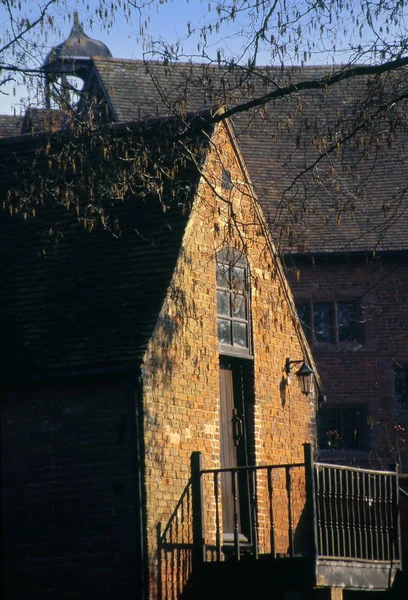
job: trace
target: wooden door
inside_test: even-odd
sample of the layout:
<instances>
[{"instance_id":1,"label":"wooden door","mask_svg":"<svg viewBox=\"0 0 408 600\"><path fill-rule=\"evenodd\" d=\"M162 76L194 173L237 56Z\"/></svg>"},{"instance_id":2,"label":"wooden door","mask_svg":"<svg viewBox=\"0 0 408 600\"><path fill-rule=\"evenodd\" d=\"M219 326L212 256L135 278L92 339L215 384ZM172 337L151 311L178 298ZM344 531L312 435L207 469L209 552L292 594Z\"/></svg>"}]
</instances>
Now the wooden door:
<instances>
[{"instance_id":1,"label":"wooden door","mask_svg":"<svg viewBox=\"0 0 408 600\"><path fill-rule=\"evenodd\" d=\"M245 426L246 417L244 369L242 363L231 360L223 360L220 363L220 462L221 468L231 468L248 465L247 444L248 433ZM234 504L232 474L226 473L221 476L222 509L224 541L233 541L234 523ZM245 472L240 474L236 481L238 501L237 505L239 530L244 536L249 529L249 495L247 474Z\"/></svg>"}]
</instances>

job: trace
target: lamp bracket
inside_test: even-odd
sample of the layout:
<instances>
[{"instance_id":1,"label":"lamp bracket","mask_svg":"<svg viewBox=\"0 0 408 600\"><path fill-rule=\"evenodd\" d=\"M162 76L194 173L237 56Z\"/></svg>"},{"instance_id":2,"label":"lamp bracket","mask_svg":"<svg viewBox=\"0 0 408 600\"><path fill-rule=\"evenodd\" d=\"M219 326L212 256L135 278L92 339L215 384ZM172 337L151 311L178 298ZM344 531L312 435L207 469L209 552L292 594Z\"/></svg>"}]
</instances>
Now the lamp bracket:
<instances>
[{"instance_id":1,"label":"lamp bracket","mask_svg":"<svg viewBox=\"0 0 408 600\"><path fill-rule=\"evenodd\" d=\"M298 360L292 360L288 357L286 358L285 367L285 371L288 376L292 371L292 366L295 365L299 364L304 363L304 359Z\"/></svg>"}]
</instances>

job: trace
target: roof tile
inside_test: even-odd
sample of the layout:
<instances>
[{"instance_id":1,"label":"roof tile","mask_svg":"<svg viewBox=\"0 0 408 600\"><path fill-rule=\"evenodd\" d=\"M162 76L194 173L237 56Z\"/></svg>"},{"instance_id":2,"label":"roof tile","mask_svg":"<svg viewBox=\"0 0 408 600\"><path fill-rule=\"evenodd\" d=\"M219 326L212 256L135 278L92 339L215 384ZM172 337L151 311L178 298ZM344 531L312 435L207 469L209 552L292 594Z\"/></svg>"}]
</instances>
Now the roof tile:
<instances>
[{"instance_id":1,"label":"roof tile","mask_svg":"<svg viewBox=\"0 0 408 600\"><path fill-rule=\"evenodd\" d=\"M389 120L390 110L383 111L379 118L374 118L376 110L390 98L392 92L405 85L405 73L378 78L358 77L337 83L328 89L300 92L249 111L239 112L233 118L236 134L259 199L266 213L276 243L288 252L369 252L373 250L394 251L408 249L408 215L406 193L408 185L406 124L395 108L395 121ZM257 97L290 83L324 78L338 67L273 68L259 69L250 75L244 69L230 70L207 65L178 63L169 65L165 63L96 58L94 62L99 77L113 107L116 119L122 121L172 113L176 109L191 110L224 103L229 105ZM330 152L339 140L347 137L352 127L360 127L363 118L368 124L356 136Z\"/></svg>"}]
</instances>

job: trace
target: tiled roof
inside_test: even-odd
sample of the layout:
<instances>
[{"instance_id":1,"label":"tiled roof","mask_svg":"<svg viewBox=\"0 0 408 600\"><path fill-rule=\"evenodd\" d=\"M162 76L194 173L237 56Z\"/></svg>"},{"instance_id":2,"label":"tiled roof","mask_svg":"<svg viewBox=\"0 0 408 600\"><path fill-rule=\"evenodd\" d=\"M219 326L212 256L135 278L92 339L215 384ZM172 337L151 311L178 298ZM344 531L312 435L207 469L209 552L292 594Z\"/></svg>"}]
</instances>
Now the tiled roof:
<instances>
[{"instance_id":1,"label":"tiled roof","mask_svg":"<svg viewBox=\"0 0 408 600\"><path fill-rule=\"evenodd\" d=\"M375 111L388 101L392 90L405 88L405 72L382 76L380 86L377 78L358 77L338 83L327 89L298 92L284 99L271 102L259 109L235 114L233 119L240 146L259 198L269 220L274 238L287 252L347 252L380 250L397 251L408 249L408 214L406 192L408 185L408 140L404 115L406 107L393 106L376 118ZM138 61L94 58L97 76L107 94L114 118L119 121L172 113L175 108L189 110L226 103L230 106L240 100L252 99L289 83L323 78L336 68L322 67L258 70L255 75L205 65L150 63ZM351 128L361 123L363 117L368 125L359 130L357 135L330 153L325 152L342 137L347 137Z\"/></svg>"},{"instance_id":2,"label":"tiled roof","mask_svg":"<svg viewBox=\"0 0 408 600\"><path fill-rule=\"evenodd\" d=\"M0 138L14 137L21 134L30 133L36 133L44 131L56 131L64 126L66 115L65 111L50 109L28 108L24 116L0 115Z\"/></svg>"},{"instance_id":3,"label":"tiled roof","mask_svg":"<svg viewBox=\"0 0 408 600\"><path fill-rule=\"evenodd\" d=\"M182 106L187 110L201 110L227 103L242 96L242 90L247 86L249 95L253 84L237 73L225 71L209 65L178 63L174 65L167 65L162 62L146 62L138 60L106 59L99 57L93 58L99 80L103 85L114 111L114 115L117 121L122 121L170 115Z\"/></svg>"},{"instance_id":4,"label":"tiled roof","mask_svg":"<svg viewBox=\"0 0 408 600\"><path fill-rule=\"evenodd\" d=\"M0 138L14 136L20 134L22 126L23 117L10 115L0 115Z\"/></svg>"},{"instance_id":5,"label":"tiled roof","mask_svg":"<svg viewBox=\"0 0 408 600\"><path fill-rule=\"evenodd\" d=\"M24 116L21 131L20 133L36 133L44 131L52 132L62 128L66 118L66 113L61 110L49 109L29 108Z\"/></svg>"},{"instance_id":6,"label":"tiled roof","mask_svg":"<svg viewBox=\"0 0 408 600\"><path fill-rule=\"evenodd\" d=\"M116 236L100 227L90 233L77 221L73 212L59 206L38 209L36 217L25 220L3 214L1 220L1 325L2 337L1 376L73 370L86 367L93 368L137 367L146 344L151 336L174 270L198 177L197 173L183 157L181 145L172 142L177 123L157 121L132 130L128 127L114 127L114 139L125 139L131 135L133 147L140 138L153 149L157 148L168 165L178 166L178 177L163 181L162 194L145 192L110 205L110 215L120 223L120 235ZM0 154L4 168L0 176L6 189L12 188L35 151L51 142L44 159L65 142L63 138L41 134L0 141ZM197 130L183 140L183 146L198 148L203 159L212 128L203 120Z\"/></svg>"}]
</instances>

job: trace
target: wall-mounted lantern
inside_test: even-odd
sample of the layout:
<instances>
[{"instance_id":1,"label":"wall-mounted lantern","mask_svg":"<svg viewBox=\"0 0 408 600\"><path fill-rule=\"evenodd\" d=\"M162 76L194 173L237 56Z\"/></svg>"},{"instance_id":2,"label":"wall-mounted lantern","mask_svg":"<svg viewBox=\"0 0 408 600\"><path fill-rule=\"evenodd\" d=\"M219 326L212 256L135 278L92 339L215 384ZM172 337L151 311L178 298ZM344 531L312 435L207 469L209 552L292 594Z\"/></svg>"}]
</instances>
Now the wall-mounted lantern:
<instances>
[{"instance_id":1,"label":"wall-mounted lantern","mask_svg":"<svg viewBox=\"0 0 408 600\"><path fill-rule=\"evenodd\" d=\"M313 386L313 380L314 370L307 364L305 360L292 360L287 357L285 365L285 370L288 380L288 384L290 381L290 375L292 371L292 365L302 364L296 373L299 383L300 388L302 393L307 396L312 392Z\"/></svg>"}]
</instances>

